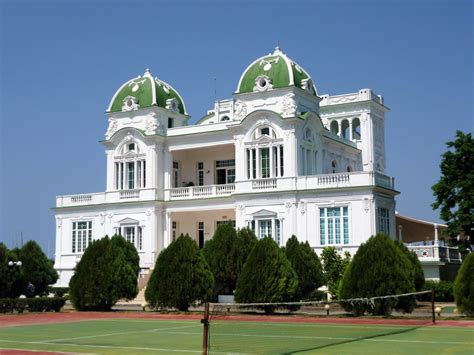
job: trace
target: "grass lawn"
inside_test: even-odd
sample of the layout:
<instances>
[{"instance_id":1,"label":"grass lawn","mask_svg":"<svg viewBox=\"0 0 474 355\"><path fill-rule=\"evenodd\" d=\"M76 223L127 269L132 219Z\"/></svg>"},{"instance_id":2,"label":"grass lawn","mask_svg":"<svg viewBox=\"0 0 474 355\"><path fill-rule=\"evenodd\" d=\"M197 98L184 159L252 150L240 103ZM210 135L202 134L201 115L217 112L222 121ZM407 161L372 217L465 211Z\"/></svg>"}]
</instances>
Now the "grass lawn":
<instances>
[{"instance_id":1,"label":"grass lawn","mask_svg":"<svg viewBox=\"0 0 474 355\"><path fill-rule=\"evenodd\" d=\"M210 347L212 353L317 354L338 353L371 354L474 354L474 327L423 327L384 325L358 325L268 322L214 321L211 325ZM153 353L176 354L202 353L202 326L198 320L173 320L127 319L120 318L116 319L89 320L66 323L29 325L0 328L0 348L43 350L63 352L78 352L102 354L130 354Z\"/></svg>"}]
</instances>

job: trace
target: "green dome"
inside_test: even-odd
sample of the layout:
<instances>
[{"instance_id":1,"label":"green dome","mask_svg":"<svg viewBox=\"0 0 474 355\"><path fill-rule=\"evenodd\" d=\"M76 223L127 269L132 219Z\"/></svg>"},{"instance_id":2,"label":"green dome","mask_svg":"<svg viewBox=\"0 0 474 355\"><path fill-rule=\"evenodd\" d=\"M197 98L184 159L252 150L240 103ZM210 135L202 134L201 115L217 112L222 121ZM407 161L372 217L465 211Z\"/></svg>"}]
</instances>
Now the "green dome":
<instances>
[{"instance_id":1,"label":"green dome","mask_svg":"<svg viewBox=\"0 0 474 355\"><path fill-rule=\"evenodd\" d=\"M114 95L106 112L117 112L130 111L146 107L157 106L181 113L182 114L187 114L185 105L179 93L167 83L151 75L148 68L143 75L128 81L122 85Z\"/></svg>"},{"instance_id":2,"label":"green dome","mask_svg":"<svg viewBox=\"0 0 474 355\"><path fill-rule=\"evenodd\" d=\"M308 73L296 63L292 60L277 47L273 53L263 57L259 58L249 65L243 73L239 82L236 93L245 93L263 91L276 88L295 86L308 91L313 95L317 95L316 90Z\"/></svg>"}]
</instances>

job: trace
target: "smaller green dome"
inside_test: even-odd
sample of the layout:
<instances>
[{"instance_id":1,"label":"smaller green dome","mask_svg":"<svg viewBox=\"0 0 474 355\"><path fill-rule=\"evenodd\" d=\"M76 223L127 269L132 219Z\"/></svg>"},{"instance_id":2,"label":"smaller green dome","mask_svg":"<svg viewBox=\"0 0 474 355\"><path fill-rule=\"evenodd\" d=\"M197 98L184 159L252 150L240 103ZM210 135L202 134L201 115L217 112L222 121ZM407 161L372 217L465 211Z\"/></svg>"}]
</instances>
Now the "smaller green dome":
<instances>
[{"instance_id":1,"label":"smaller green dome","mask_svg":"<svg viewBox=\"0 0 474 355\"><path fill-rule=\"evenodd\" d=\"M280 50L277 46L275 51L271 54L257 59L248 66L241 76L236 93L245 93L263 91L271 89L295 86L305 90L317 96L317 93L311 78L307 72Z\"/></svg>"},{"instance_id":2,"label":"smaller green dome","mask_svg":"<svg viewBox=\"0 0 474 355\"><path fill-rule=\"evenodd\" d=\"M148 68L144 74L128 81L121 86L114 95L106 112L118 112L131 111L146 107L157 106L187 115L185 104L180 95L173 87L161 80L152 76Z\"/></svg>"}]
</instances>

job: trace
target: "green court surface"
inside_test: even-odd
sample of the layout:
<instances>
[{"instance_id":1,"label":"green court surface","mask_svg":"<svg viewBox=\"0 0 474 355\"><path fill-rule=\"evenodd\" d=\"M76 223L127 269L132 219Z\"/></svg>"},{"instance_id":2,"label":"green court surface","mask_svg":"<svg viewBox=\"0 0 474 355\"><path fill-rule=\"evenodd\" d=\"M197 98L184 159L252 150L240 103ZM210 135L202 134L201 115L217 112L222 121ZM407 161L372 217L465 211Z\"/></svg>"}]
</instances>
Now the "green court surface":
<instances>
[{"instance_id":1,"label":"green court surface","mask_svg":"<svg viewBox=\"0 0 474 355\"><path fill-rule=\"evenodd\" d=\"M363 325L267 322L213 321L210 327L210 354L232 353L249 354L254 353L265 354L325 354L330 353L349 354L474 354L474 328L463 327ZM199 321L175 320L107 319L105 320L91 320L66 323L29 325L0 328L0 354L5 349L26 349L64 352L106 354L138 354L153 353L176 354L202 353L202 326Z\"/></svg>"}]
</instances>

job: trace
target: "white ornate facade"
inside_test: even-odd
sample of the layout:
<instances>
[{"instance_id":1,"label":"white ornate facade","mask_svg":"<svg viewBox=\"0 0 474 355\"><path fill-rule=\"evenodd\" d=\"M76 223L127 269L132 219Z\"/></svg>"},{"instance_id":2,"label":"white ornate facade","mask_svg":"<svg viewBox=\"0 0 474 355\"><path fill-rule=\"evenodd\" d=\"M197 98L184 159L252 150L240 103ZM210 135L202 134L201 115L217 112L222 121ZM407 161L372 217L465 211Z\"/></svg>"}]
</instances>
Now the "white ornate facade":
<instances>
[{"instance_id":1,"label":"white ornate facade","mask_svg":"<svg viewBox=\"0 0 474 355\"><path fill-rule=\"evenodd\" d=\"M282 246L293 233L301 240L306 241L319 253L324 246L332 245L343 251L354 253L360 244L378 231L384 231L395 237L395 191L392 178L385 175L384 116L387 110L381 97L367 88L351 94L318 96L310 75L277 48L273 53L258 59L248 66L242 75L233 98L216 102L213 109L194 125L189 125L184 102L176 90L147 71L141 76L126 82L114 95L107 111L109 125L103 142L107 156L106 192L57 197L55 212L56 222L56 267L60 274L59 284L67 285L77 262L91 240L118 233L134 243L139 253L142 272L147 274L162 249L181 233L187 233L201 245L212 236L217 224L232 221L238 229L249 225L259 237L269 234Z\"/></svg>"}]
</instances>

